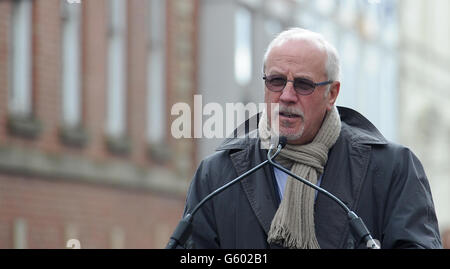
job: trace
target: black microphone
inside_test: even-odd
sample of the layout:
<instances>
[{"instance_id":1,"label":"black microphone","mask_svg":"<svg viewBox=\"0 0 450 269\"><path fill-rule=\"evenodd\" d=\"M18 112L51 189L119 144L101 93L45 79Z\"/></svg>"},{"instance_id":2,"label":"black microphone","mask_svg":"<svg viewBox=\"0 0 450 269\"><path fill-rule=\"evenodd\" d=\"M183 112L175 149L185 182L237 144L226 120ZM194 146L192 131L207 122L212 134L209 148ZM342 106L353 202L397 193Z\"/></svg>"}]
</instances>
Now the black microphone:
<instances>
[{"instance_id":1,"label":"black microphone","mask_svg":"<svg viewBox=\"0 0 450 269\"><path fill-rule=\"evenodd\" d=\"M349 220L350 227L354 237L360 242L363 239L369 249L380 249L380 247L376 241L373 238L370 232L365 225L362 219L359 217L352 211L339 199L335 196L324 189L314 184L309 181L298 176L294 174L290 171L272 160L276 155L275 154L271 156L271 153L274 147L271 147L268 152L267 157L270 164L274 166L296 179L320 192L324 194L340 205L345 211ZM287 137L280 137L280 144L278 148L281 148L285 146L287 142ZM283 146L280 145L283 143Z\"/></svg>"},{"instance_id":2,"label":"black microphone","mask_svg":"<svg viewBox=\"0 0 450 269\"><path fill-rule=\"evenodd\" d=\"M192 224L193 218L196 213L206 202L226 189L231 186L238 182L242 179L251 174L260 168L269 163L269 159L264 161L253 168L229 182L208 195L199 202L196 206L190 213L186 214L176 227L165 249L174 249L178 246L183 246L188 238L192 231ZM279 142L276 153L271 157L276 157L284 146L286 145L287 140L285 140L284 143ZM274 146L272 145L268 152L272 152Z\"/></svg>"}]
</instances>

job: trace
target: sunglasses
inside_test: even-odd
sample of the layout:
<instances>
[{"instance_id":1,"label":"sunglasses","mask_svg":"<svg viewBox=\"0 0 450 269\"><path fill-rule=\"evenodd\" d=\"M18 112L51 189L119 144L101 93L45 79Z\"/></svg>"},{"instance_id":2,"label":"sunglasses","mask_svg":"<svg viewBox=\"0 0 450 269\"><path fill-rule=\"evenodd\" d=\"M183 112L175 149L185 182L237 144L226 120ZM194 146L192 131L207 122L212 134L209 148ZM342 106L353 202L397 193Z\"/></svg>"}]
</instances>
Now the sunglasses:
<instances>
[{"instance_id":1,"label":"sunglasses","mask_svg":"<svg viewBox=\"0 0 450 269\"><path fill-rule=\"evenodd\" d=\"M274 75L268 76L264 75L263 78L265 82L266 87L271 91L276 92L281 92L285 87L288 82L293 82L294 89L298 94L303 95L309 95L314 91L317 86L321 86L333 83L332 80L325 81L317 83L305 78L296 78L293 80L288 80L285 76L279 75Z\"/></svg>"}]
</instances>

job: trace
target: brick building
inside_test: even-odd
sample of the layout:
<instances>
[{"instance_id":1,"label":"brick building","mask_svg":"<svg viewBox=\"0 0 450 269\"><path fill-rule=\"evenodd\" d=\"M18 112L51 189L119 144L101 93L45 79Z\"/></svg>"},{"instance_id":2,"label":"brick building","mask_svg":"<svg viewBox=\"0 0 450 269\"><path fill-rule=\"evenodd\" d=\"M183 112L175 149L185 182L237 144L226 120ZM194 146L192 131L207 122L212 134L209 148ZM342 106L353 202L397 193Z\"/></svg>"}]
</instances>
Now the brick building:
<instances>
[{"instance_id":1,"label":"brick building","mask_svg":"<svg viewBox=\"0 0 450 269\"><path fill-rule=\"evenodd\" d=\"M188 183L193 173L196 152L194 141L186 139L174 140L170 135L170 106L177 102L191 103L196 84L197 1L149 0L105 0L85 1L47 0L1 0L0 5L0 248L65 248L68 239L78 239L82 248L163 248L181 215Z\"/></svg>"},{"instance_id":2,"label":"brick building","mask_svg":"<svg viewBox=\"0 0 450 269\"><path fill-rule=\"evenodd\" d=\"M180 218L188 185L199 161L212 152L222 139L174 139L170 134L171 106L179 101L193 105L194 94L202 94L203 103L213 103L262 102L261 60L266 47L275 34L286 28L298 26L320 32L333 43L341 54L342 88L337 104L355 108L372 121L388 139L409 146L421 159L429 177L445 247L449 248L448 173L448 104L448 45L449 41L448 0L397 1L217 0L0 0L0 248L65 248L68 239L79 239L82 248L159 248L164 246Z\"/></svg>"}]
</instances>

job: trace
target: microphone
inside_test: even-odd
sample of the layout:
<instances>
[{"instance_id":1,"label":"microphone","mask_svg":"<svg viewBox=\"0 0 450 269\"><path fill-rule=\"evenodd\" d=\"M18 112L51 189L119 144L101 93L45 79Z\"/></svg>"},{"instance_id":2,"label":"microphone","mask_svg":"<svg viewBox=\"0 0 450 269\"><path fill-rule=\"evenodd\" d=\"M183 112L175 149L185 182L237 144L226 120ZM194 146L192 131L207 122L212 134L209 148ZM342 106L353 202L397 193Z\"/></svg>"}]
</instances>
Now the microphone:
<instances>
[{"instance_id":1,"label":"microphone","mask_svg":"<svg viewBox=\"0 0 450 269\"><path fill-rule=\"evenodd\" d=\"M330 198L343 208L347 215L353 236L357 239L359 239L358 242L364 241L369 249L380 249L379 245L372 236L370 232L365 225L363 221L357 214L352 211L339 199L335 196L324 189L312 183L311 182L296 175L287 169L272 160L279 152L275 155L270 155L274 147L270 147L267 155L268 161L271 165L276 167L289 175L305 184L314 189L324 194ZM286 145L287 141L287 137L280 137L280 142L278 148L282 148ZM285 143L282 145L281 147L281 143Z\"/></svg>"},{"instance_id":2,"label":"microphone","mask_svg":"<svg viewBox=\"0 0 450 269\"><path fill-rule=\"evenodd\" d=\"M185 216L179 223L175 229L167 245L166 244L166 249L174 249L178 246L183 246L188 238L192 231L192 224L193 218L196 213L206 202L226 189L231 186L238 182L247 176L251 174L260 168L269 163L269 160L265 160L265 161L261 163L219 188L214 191L201 200L191 212L185 215ZM276 157L280 152L282 148L286 145L287 141L285 138L284 143L279 143L275 152L272 157ZM272 152L274 148L272 143L268 152Z\"/></svg>"}]
</instances>

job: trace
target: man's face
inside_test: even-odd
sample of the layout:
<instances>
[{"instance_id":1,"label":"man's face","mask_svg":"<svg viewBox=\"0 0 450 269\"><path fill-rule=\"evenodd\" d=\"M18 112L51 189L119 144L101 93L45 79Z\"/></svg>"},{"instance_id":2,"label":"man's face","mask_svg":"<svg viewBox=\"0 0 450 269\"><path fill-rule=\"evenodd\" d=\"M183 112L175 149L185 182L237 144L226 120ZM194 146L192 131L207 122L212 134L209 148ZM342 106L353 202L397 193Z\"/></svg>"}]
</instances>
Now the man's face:
<instances>
[{"instance_id":1,"label":"man's face","mask_svg":"<svg viewBox=\"0 0 450 269\"><path fill-rule=\"evenodd\" d=\"M311 95L299 95L294 89L292 82L288 82L282 92L272 92L265 86L265 102L267 105L268 118L272 119L276 112L279 116L279 130L280 136L287 136L289 144L305 144L311 142L320 128L327 111L331 110L338 95L340 86L339 82L334 82L330 85L321 86L317 86ZM273 48L266 59L265 76L278 75L283 75L289 80L293 80L296 78L306 78L316 83L328 80L325 67L326 59L326 52L319 49L309 41L301 40L291 40ZM279 111L270 111L271 103L275 103L279 104ZM330 86L330 93L325 95L328 86Z\"/></svg>"}]
</instances>

